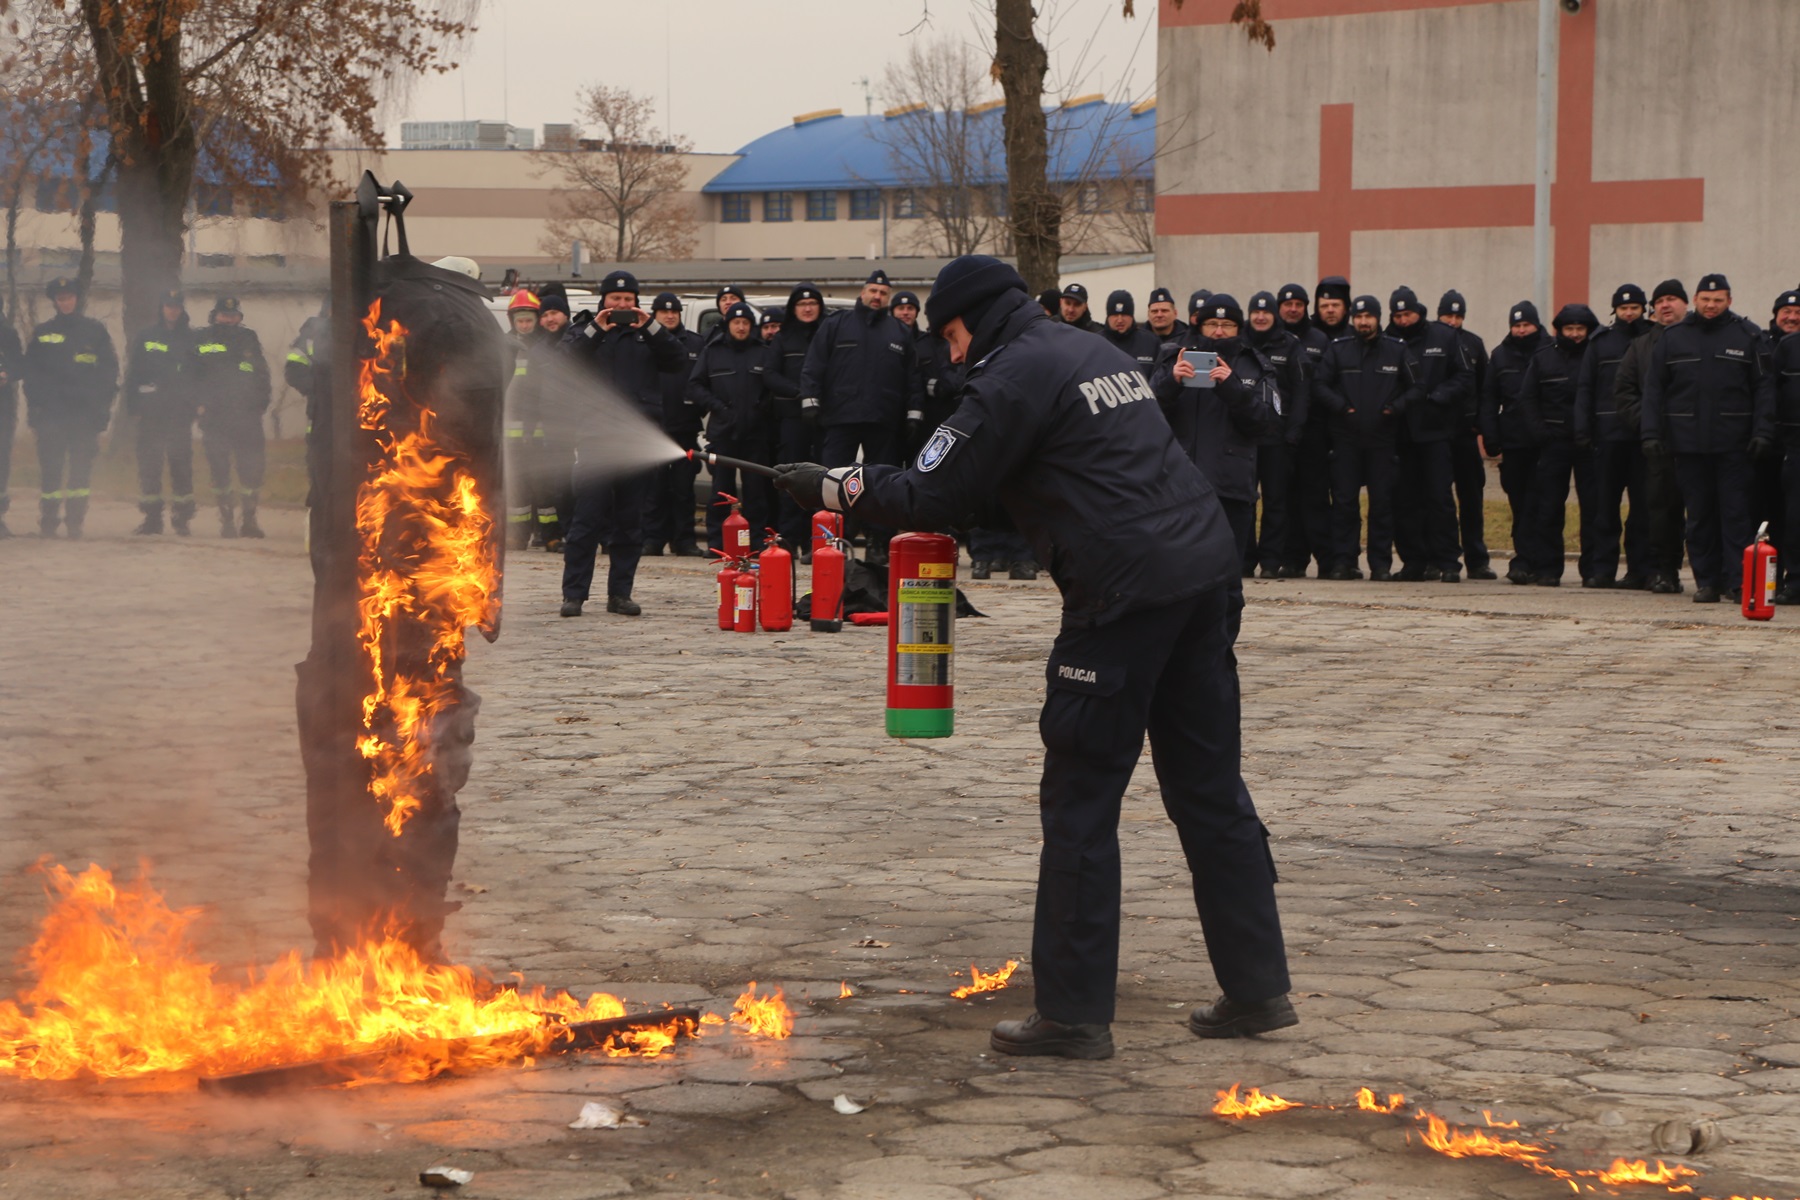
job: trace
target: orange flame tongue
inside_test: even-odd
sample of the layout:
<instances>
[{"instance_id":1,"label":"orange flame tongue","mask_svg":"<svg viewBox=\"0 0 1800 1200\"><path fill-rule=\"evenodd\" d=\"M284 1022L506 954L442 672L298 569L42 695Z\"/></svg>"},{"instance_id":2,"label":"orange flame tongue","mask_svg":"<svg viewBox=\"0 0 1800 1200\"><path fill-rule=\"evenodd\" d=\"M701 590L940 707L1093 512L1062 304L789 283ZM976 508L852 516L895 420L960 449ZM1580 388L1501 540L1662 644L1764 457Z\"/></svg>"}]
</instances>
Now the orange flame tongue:
<instances>
[{"instance_id":1,"label":"orange flame tongue","mask_svg":"<svg viewBox=\"0 0 1800 1200\"><path fill-rule=\"evenodd\" d=\"M730 1021L754 1035L778 1039L788 1038L793 1031L794 1015L785 1002L782 990L776 987L771 995L758 996L756 981L750 981L746 991L736 999Z\"/></svg>"},{"instance_id":2,"label":"orange flame tongue","mask_svg":"<svg viewBox=\"0 0 1800 1200\"><path fill-rule=\"evenodd\" d=\"M364 701L359 751L373 765L369 791L383 807L385 827L396 837L429 796L433 771L430 749L434 718L459 697L452 670L465 657L465 630L474 625L491 625L497 615L499 578L491 518L485 511L466 460L437 444L435 410L406 393L405 328L396 321L381 322L381 301L375 301L362 321L375 353L360 364L358 424L374 434L379 456L356 498L356 525L361 545L359 567L361 627L359 633L372 683Z\"/></svg>"},{"instance_id":3,"label":"orange flame tongue","mask_svg":"<svg viewBox=\"0 0 1800 1200\"><path fill-rule=\"evenodd\" d=\"M370 1051L387 1052L378 1074L391 1079L424 1079L448 1067L505 1063L554 1046L563 1024L625 1015L624 1005L612 995L596 994L584 1002L542 989L498 989L466 968L424 964L404 942L370 942L330 962L309 964L294 952L242 983L220 980L216 966L196 958L186 936L199 910L173 911L145 879L119 885L106 870L92 865L77 877L61 867L48 868L49 885L57 899L29 956L36 983L17 1000L0 1002L0 1072L40 1079L139 1077L161 1072L231 1073ZM646 1041L635 1052L653 1052Z\"/></svg>"},{"instance_id":4,"label":"orange flame tongue","mask_svg":"<svg viewBox=\"0 0 1800 1200\"><path fill-rule=\"evenodd\" d=\"M1212 1111L1216 1115L1240 1119L1256 1117L1306 1106L1298 1102L1289 1101L1273 1094L1265 1095L1256 1087L1251 1087L1241 1099L1238 1095L1240 1084L1233 1084L1229 1090L1216 1093L1216 1102Z\"/></svg>"},{"instance_id":5,"label":"orange flame tongue","mask_svg":"<svg viewBox=\"0 0 1800 1200\"><path fill-rule=\"evenodd\" d=\"M1398 1093L1390 1093L1385 1104L1378 1100L1373 1090L1365 1086L1358 1090L1356 1100L1358 1110L1386 1114L1393 1114L1405 1106L1405 1095Z\"/></svg>"},{"instance_id":6,"label":"orange flame tongue","mask_svg":"<svg viewBox=\"0 0 1800 1200\"><path fill-rule=\"evenodd\" d=\"M951 991L952 998L962 999L975 994L999 990L1007 986L1009 980L1020 964L1010 959L1003 968L991 973L985 973L979 967L972 963L970 969L972 983Z\"/></svg>"}]
</instances>

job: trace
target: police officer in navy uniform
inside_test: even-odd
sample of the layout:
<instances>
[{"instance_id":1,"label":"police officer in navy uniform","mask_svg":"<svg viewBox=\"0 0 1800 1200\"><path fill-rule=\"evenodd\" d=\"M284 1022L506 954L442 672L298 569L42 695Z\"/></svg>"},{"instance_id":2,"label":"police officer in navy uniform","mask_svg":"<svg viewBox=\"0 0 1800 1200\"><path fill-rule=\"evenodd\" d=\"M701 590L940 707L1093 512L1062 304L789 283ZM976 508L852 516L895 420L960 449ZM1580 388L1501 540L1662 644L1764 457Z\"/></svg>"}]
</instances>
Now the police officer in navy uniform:
<instances>
[{"instance_id":1,"label":"police officer in navy uniform","mask_svg":"<svg viewBox=\"0 0 1800 1200\"><path fill-rule=\"evenodd\" d=\"M907 413L921 411L916 351L912 331L886 310L891 288L888 276L879 267L868 276L854 308L829 315L808 349L799 391L802 416L822 426L821 456L828 465L839 466L861 462L894 464L900 461L899 441ZM864 526L867 560L878 565L886 562L886 544L893 531L880 526Z\"/></svg>"},{"instance_id":2,"label":"police officer in navy uniform","mask_svg":"<svg viewBox=\"0 0 1800 1200\"><path fill-rule=\"evenodd\" d=\"M1321 578L1334 563L1330 517L1330 411L1311 401L1310 394L1324 352L1333 339L1307 314L1311 295L1304 286L1290 282L1277 293L1277 311L1283 330L1295 339L1301 352L1299 359L1309 398L1294 449L1288 507L1289 518L1278 576L1285 578L1305 578L1309 562L1316 560Z\"/></svg>"},{"instance_id":3,"label":"police officer in navy uniform","mask_svg":"<svg viewBox=\"0 0 1800 1200\"><path fill-rule=\"evenodd\" d=\"M1450 443L1460 545L1467 577L1471 580L1495 580L1485 536L1485 503L1486 466L1480 449L1479 403L1485 387L1489 363L1488 351L1482 338L1466 327L1467 305L1461 293L1453 289L1446 291L1437 303L1437 320L1455 331L1464 357L1472 372L1472 390L1466 398Z\"/></svg>"},{"instance_id":4,"label":"police officer in navy uniform","mask_svg":"<svg viewBox=\"0 0 1800 1200\"><path fill-rule=\"evenodd\" d=\"M1185 335L1188 329L1187 323L1180 319L1172 293L1167 288L1159 287L1152 290L1147 301L1145 327L1162 343L1178 340Z\"/></svg>"},{"instance_id":5,"label":"police officer in navy uniform","mask_svg":"<svg viewBox=\"0 0 1800 1200\"><path fill-rule=\"evenodd\" d=\"M1777 428L1781 448L1784 509L1781 542L1777 543L1778 563L1783 578L1775 602L1782 604L1800 603L1800 323L1796 323L1796 332L1784 332L1774 344L1771 366L1775 376ZM1783 293L1777 302L1777 315L1790 308L1792 317L1800 320L1800 290Z\"/></svg>"},{"instance_id":6,"label":"police officer in navy uniform","mask_svg":"<svg viewBox=\"0 0 1800 1200\"><path fill-rule=\"evenodd\" d=\"M1110 292L1106 304L1105 324L1100 332L1111 343L1138 363L1140 369L1147 374L1154 368L1162 342L1151 332L1136 322L1134 298L1128 290L1121 289Z\"/></svg>"},{"instance_id":7,"label":"police officer in navy uniform","mask_svg":"<svg viewBox=\"0 0 1800 1200\"><path fill-rule=\"evenodd\" d=\"M1231 599L1230 629L1235 641L1243 603L1241 566L1251 546L1255 524L1257 451L1260 438L1281 432L1280 400L1275 365L1242 337L1243 313L1234 296L1216 292L1206 301L1196 325L1182 341L1164 346L1149 381L1176 440L1212 484L1233 535L1240 574L1227 586ZM1189 350L1216 353L1217 360L1204 377L1185 355Z\"/></svg>"},{"instance_id":8,"label":"police officer in navy uniform","mask_svg":"<svg viewBox=\"0 0 1800 1200\"><path fill-rule=\"evenodd\" d=\"M676 557L702 557L695 525L695 482L701 465L692 458L682 458L653 473L643 553L647 555L661 555L666 545ZM653 319L674 337L683 349L683 357L673 369L661 372L662 428L683 450L696 450L705 415L687 395L687 383L704 342L700 335L682 324L682 302L674 292L662 292L652 302Z\"/></svg>"},{"instance_id":9,"label":"police officer in navy uniform","mask_svg":"<svg viewBox=\"0 0 1800 1200\"><path fill-rule=\"evenodd\" d=\"M702 349L688 381L688 399L708 414L707 439L709 448L723 455L762 464L768 463L776 444L771 400L774 395L791 396L796 389L773 366L775 351L756 336L753 330L755 315L748 304L738 302L725 312L725 335ZM762 543L764 530L774 522L774 492L768 477L717 464L712 467L714 490L707 517L709 547L724 551L722 528L731 503L722 497L733 494L742 502L742 514L749 523L753 547Z\"/></svg>"},{"instance_id":10,"label":"police officer in navy uniform","mask_svg":"<svg viewBox=\"0 0 1800 1200\"><path fill-rule=\"evenodd\" d=\"M642 550L644 508L652 477L641 471L618 476L594 474L582 466L584 449L591 457L603 451L590 434L577 431L572 481L575 508L563 543L562 617L579 616L590 593L597 554L603 544L608 555L607 612L632 617L641 615L641 607L631 598ZM686 361L685 345L638 305L640 289L635 275L619 269L608 274L601 283L602 307L591 321L566 335L569 353L651 420L659 422L663 405L662 376Z\"/></svg>"},{"instance_id":11,"label":"police officer in navy uniform","mask_svg":"<svg viewBox=\"0 0 1800 1200\"><path fill-rule=\"evenodd\" d=\"M1575 415L1576 445L1587 445L1594 460L1594 550L1590 574L1583 578L1583 587L1644 589L1651 571L1648 537L1648 499L1645 488L1645 467L1636 415L1621 412L1615 388L1619 367L1633 343L1654 327L1645 317L1645 292L1629 282L1616 289L1612 297L1613 323L1597 331L1588 341L1578 381ZM1617 576L1622 532L1627 570L1623 577ZM1621 522L1621 503L1629 496L1629 515Z\"/></svg>"},{"instance_id":12,"label":"police officer in navy uniform","mask_svg":"<svg viewBox=\"0 0 1800 1200\"><path fill-rule=\"evenodd\" d=\"M1324 405L1332 414L1331 488L1336 562L1325 578L1344 580L1360 577L1355 565L1361 537L1361 492L1368 494L1367 553L1370 581L1386 581L1392 578L1393 496L1397 466L1396 441L1409 405L1424 401L1415 379L1412 356L1402 343L1381 333L1381 304L1375 296L1356 297L1349 306L1352 336L1336 340L1326 352L1312 390L1312 402Z\"/></svg>"},{"instance_id":13,"label":"police officer in navy uniform","mask_svg":"<svg viewBox=\"0 0 1800 1200\"><path fill-rule=\"evenodd\" d=\"M1655 455L1641 441L1642 394L1652 352L1669 329L1681 323L1689 312L1689 297L1680 279L1665 279L1651 293L1651 328L1630 345L1618 367L1614 383L1615 405L1622 421L1637 433L1644 458L1647 557L1646 590L1655 594L1679 594L1684 590L1680 578L1685 532L1684 507L1672 452L1663 444Z\"/></svg>"},{"instance_id":14,"label":"police officer in navy uniform","mask_svg":"<svg viewBox=\"0 0 1800 1200\"><path fill-rule=\"evenodd\" d=\"M1411 355L1420 400L1408 408L1397 439L1398 467L1395 490L1395 536L1403 567L1396 577L1404 581L1460 582L1451 439L1462 420L1472 389L1473 370L1463 357L1460 341L1448 326L1427 320L1424 306L1411 288L1403 286L1391 292L1389 335L1398 339Z\"/></svg>"},{"instance_id":15,"label":"police officer in navy uniform","mask_svg":"<svg viewBox=\"0 0 1800 1200\"><path fill-rule=\"evenodd\" d=\"M1576 439L1576 411L1580 373L1590 335L1599 323L1593 311L1583 304L1567 304L1556 313L1553 323L1554 336L1535 351L1521 383L1518 398L1519 412L1537 453L1532 482L1531 519L1524 548L1534 584L1559 587L1564 568L1564 530L1570 481L1573 476L1579 509L1578 574L1585 586L1599 586L1594 580L1594 488L1591 442Z\"/></svg>"},{"instance_id":16,"label":"police officer in navy uniform","mask_svg":"<svg viewBox=\"0 0 1800 1200\"><path fill-rule=\"evenodd\" d=\"M1509 335L1495 345L1490 357L1488 375L1479 410L1482 449L1490 459L1499 458L1500 480L1509 504L1513 556L1506 575L1513 584L1528 585L1534 582L1527 551L1533 514L1531 482L1534 476L1538 451L1523 420L1516 398L1531 359L1545 340L1538 311L1532 301L1521 301L1508 311Z\"/></svg>"},{"instance_id":17,"label":"police officer in navy uniform","mask_svg":"<svg viewBox=\"0 0 1800 1200\"><path fill-rule=\"evenodd\" d=\"M189 536L196 507L193 476L193 429L197 411L191 383L181 373L190 351L191 334L183 293L173 288L160 298L158 321L135 336L128 345L124 389L126 411L137 421L136 452L140 484L140 508L144 519L133 532L142 536L162 533L165 498L162 488L166 462L171 491L167 498L173 528L179 536Z\"/></svg>"},{"instance_id":18,"label":"police officer in navy uniform","mask_svg":"<svg viewBox=\"0 0 1800 1200\"><path fill-rule=\"evenodd\" d=\"M1061 319L1063 323L1086 332L1099 333L1103 327L1093 319L1090 309L1087 289L1082 283L1070 283L1063 288L1060 294Z\"/></svg>"},{"instance_id":19,"label":"police officer in navy uniform","mask_svg":"<svg viewBox=\"0 0 1800 1200\"><path fill-rule=\"evenodd\" d=\"M793 395L776 394L774 408L777 444L776 455L783 461L811 460L820 456L818 425L802 416L798 392L807 355L825 316L824 297L818 286L805 280L791 289L785 306L786 318L773 343L772 367L793 385ZM777 506L777 527L785 542L796 550L802 561L811 561L811 512L802 512L792 498L782 493Z\"/></svg>"},{"instance_id":20,"label":"police officer in navy uniform","mask_svg":"<svg viewBox=\"0 0 1800 1200\"><path fill-rule=\"evenodd\" d=\"M1289 578L1282 569L1283 557L1290 538L1289 524L1294 518L1289 506L1293 457L1308 420L1307 356L1298 339L1278 321L1278 302L1273 292L1261 291L1252 295L1246 315L1248 326L1244 333L1245 341L1274 367L1281 406L1280 422L1259 437L1257 449L1257 479L1260 502L1260 526L1246 554L1244 572L1247 578L1259 564L1264 578Z\"/></svg>"},{"instance_id":21,"label":"police officer in navy uniform","mask_svg":"<svg viewBox=\"0 0 1800 1200\"><path fill-rule=\"evenodd\" d=\"M1176 444L1141 372L1112 346L1046 319L1013 268L987 256L964 256L943 268L927 303L927 314L969 366L960 404L911 467L784 465L776 483L799 499L913 529L950 528L997 504L1026 533L1063 594L1062 626L1046 667L1048 690L1039 725L1046 752L1039 799L1044 834L1032 955L1036 1012L995 1026L990 1044L998 1053L1089 1058L1110 1057L1118 967L1121 873L1117 831L1121 800L1148 735L1165 808L1178 829L1222 999L1191 1011L1187 1024L1198 1036L1231 1038L1295 1024L1267 836L1240 773L1239 691L1228 627L1228 592L1240 562L1228 524L1209 481Z\"/></svg>"},{"instance_id":22,"label":"police officer in navy uniform","mask_svg":"<svg viewBox=\"0 0 1800 1200\"><path fill-rule=\"evenodd\" d=\"M4 519L10 505L8 490L12 452L17 423L17 383L23 372L23 348L10 322L0 320L0 540L13 536Z\"/></svg>"},{"instance_id":23,"label":"police officer in navy uniform","mask_svg":"<svg viewBox=\"0 0 1800 1200\"><path fill-rule=\"evenodd\" d=\"M83 296L75 281L59 277L48 284L45 291L57 311L34 329L25 351L23 377L28 422L37 442L40 471L40 536L53 537L60 522L70 538L81 538L89 502L92 465L98 453L98 439L109 423L112 401L118 388L118 361L111 339L102 323L80 312Z\"/></svg>"},{"instance_id":24,"label":"police officer in navy uniform","mask_svg":"<svg viewBox=\"0 0 1800 1200\"><path fill-rule=\"evenodd\" d=\"M1738 600L1738 571L1742 553L1755 534L1751 522L1752 463L1776 451L1774 374L1767 341L1758 328L1730 310L1731 292L1727 277L1716 273L1704 276L1696 287L1694 310L1679 324L1668 328L1652 352L1642 397L1642 439L1647 454L1661 453L1665 441L1674 454L1676 473L1687 508L1686 533L1688 556L1696 581L1695 603L1717 603L1723 594Z\"/></svg>"}]
</instances>

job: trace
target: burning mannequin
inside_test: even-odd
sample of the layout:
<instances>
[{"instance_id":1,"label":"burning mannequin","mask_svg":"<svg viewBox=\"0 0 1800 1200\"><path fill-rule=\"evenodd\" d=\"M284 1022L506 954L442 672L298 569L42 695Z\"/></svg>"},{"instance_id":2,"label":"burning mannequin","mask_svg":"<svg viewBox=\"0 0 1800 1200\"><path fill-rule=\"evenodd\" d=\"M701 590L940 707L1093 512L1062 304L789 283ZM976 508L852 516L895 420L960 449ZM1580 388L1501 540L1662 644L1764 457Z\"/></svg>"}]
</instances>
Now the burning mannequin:
<instances>
[{"instance_id":1,"label":"burning mannequin","mask_svg":"<svg viewBox=\"0 0 1800 1200\"><path fill-rule=\"evenodd\" d=\"M468 779L477 697L461 683L465 630L474 625L491 640L498 632L504 523L501 471L503 355L501 336L480 302L486 291L466 270L425 264L403 252L375 268L371 299L355 297L356 336L338 352L356 373L353 393L332 395L325 471L314 513L315 615L313 651L300 667L299 712L309 797L310 915L320 955L332 954L386 933L401 937L429 961L443 958L439 943L457 840L456 794Z\"/></svg>"}]
</instances>

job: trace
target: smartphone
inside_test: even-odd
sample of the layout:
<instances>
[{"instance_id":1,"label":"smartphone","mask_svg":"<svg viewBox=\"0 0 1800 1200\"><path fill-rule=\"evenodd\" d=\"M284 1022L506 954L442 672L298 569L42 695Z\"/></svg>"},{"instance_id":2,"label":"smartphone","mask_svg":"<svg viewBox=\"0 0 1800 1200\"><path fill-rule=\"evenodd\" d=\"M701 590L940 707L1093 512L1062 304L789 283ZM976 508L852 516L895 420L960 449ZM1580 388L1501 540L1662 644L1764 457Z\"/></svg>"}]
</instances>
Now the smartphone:
<instances>
[{"instance_id":1,"label":"smartphone","mask_svg":"<svg viewBox=\"0 0 1800 1200\"><path fill-rule=\"evenodd\" d=\"M1193 365L1197 375L1183 381L1184 386L1198 388L1214 388L1214 382L1209 376L1210 371L1219 363L1219 355L1210 351L1191 350L1182 352L1183 359Z\"/></svg>"},{"instance_id":2,"label":"smartphone","mask_svg":"<svg viewBox=\"0 0 1800 1200\"><path fill-rule=\"evenodd\" d=\"M609 309L606 313L606 319L609 326L629 325L634 322L636 315L634 311L630 310Z\"/></svg>"}]
</instances>

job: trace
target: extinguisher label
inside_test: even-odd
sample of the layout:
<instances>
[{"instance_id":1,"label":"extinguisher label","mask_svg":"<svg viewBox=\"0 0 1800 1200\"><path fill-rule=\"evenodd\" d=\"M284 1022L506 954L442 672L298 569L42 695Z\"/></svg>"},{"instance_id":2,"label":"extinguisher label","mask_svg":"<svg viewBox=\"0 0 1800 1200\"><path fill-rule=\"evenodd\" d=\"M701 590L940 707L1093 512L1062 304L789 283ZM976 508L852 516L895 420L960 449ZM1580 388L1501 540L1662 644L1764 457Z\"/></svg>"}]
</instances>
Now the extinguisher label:
<instances>
[{"instance_id":1,"label":"extinguisher label","mask_svg":"<svg viewBox=\"0 0 1800 1200\"><path fill-rule=\"evenodd\" d=\"M1773 556L1766 558L1764 578L1764 604L1772 604L1777 588L1777 559Z\"/></svg>"},{"instance_id":2,"label":"extinguisher label","mask_svg":"<svg viewBox=\"0 0 1800 1200\"><path fill-rule=\"evenodd\" d=\"M899 582L899 599L896 636L896 683L906 686L949 686L952 682L955 588L933 579L904 579Z\"/></svg>"},{"instance_id":3,"label":"extinguisher label","mask_svg":"<svg viewBox=\"0 0 1800 1200\"><path fill-rule=\"evenodd\" d=\"M954 578L955 570L955 563L939 563L927 562L918 565L919 576L926 579L947 579Z\"/></svg>"},{"instance_id":4,"label":"extinguisher label","mask_svg":"<svg viewBox=\"0 0 1800 1200\"><path fill-rule=\"evenodd\" d=\"M754 606L754 587L750 585L739 585L736 589L736 602L735 607L740 610L752 610Z\"/></svg>"}]
</instances>

